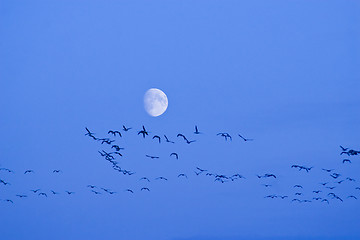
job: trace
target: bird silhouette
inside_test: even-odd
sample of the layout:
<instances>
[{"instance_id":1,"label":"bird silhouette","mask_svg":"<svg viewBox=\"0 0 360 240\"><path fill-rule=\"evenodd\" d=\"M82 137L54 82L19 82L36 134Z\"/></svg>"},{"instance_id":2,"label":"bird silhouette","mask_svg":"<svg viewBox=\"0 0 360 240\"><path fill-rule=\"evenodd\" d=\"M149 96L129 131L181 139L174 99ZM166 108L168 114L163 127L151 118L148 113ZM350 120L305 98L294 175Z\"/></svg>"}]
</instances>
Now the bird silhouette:
<instances>
[{"instance_id":1,"label":"bird silhouette","mask_svg":"<svg viewBox=\"0 0 360 240\"><path fill-rule=\"evenodd\" d=\"M128 128L123 125L123 130L126 132L130 130L131 129L133 128L130 127Z\"/></svg>"},{"instance_id":2,"label":"bird silhouette","mask_svg":"<svg viewBox=\"0 0 360 240\"><path fill-rule=\"evenodd\" d=\"M74 192L68 191L64 191L69 195L76 193Z\"/></svg>"},{"instance_id":3,"label":"bird silhouette","mask_svg":"<svg viewBox=\"0 0 360 240\"><path fill-rule=\"evenodd\" d=\"M142 126L143 129L137 133L139 134L137 135L142 134L143 138L146 138L144 137L148 135L148 133L145 128L146 127Z\"/></svg>"},{"instance_id":4,"label":"bird silhouette","mask_svg":"<svg viewBox=\"0 0 360 240\"><path fill-rule=\"evenodd\" d=\"M53 170L53 173L61 173L63 171L59 170Z\"/></svg>"},{"instance_id":5,"label":"bird silhouette","mask_svg":"<svg viewBox=\"0 0 360 240\"><path fill-rule=\"evenodd\" d=\"M160 136L156 135L155 136L154 135L152 139L156 139L154 138L158 139L158 142L161 143L161 139Z\"/></svg>"},{"instance_id":6,"label":"bird silhouette","mask_svg":"<svg viewBox=\"0 0 360 240\"><path fill-rule=\"evenodd\" d=\"M326 199L324 199L320 202L325 202L329 204L329 201Z\"/></svg>"},{"instance_id":7,"label":"bird silhouette","mask_svg":"<svg viewBox=\"0 0 360 240\"><path fill-rule=\"evenodd\" d=\"M355 179L348 177L347 176L346 180L354 182L357 181Z\"/></svg>"},{"instance_id":8,"label":"bird silhouette","mask_svg":"<svg viewBox=\"0 0 360 240\"><path fill-rule=\"evenodd\" d=\"M243 136L239 134L237 135L245 141L245 142L248 141L253 141L253 139L248 139L243 137Z\"/></svg>"},{"instance_id":9,"label":"bird silhouette","mask_svg":"<svg viewBox=\"0 0 360 240\"><path fill-rule=\"evenodd\" d=\"M117 145L112 145L111 149L112 148L115 148L116 151L124 150L124 148L122 148Z\"/></svg>"},{"instance_id":10,"label":"bird silhouette","mask_svg":"<svg viewBox=\"0 0 360 240\"><path fill-rule=\"evenodd\" d=\"M154 180L163 180L167 181L168 179L164 177L160 176L161 177L158 177Z\"/></svg>"},{"instance_id":11,"label":"bird silhouette","mask_svg":"<svg viewBox=\"0 0 360 240\"><path fill-rule=\"evenodd\" d=\"M153 159L158 159L160 157L156 156L146 155L146 157Z\"/></svg>"},{"instance_id":12,"label":"bird silhouette","mask_svg":"<svg viewBox=\"0 0 360 240\"><path fill-rule=\"evenodd\" d=\"M300 185L295 185L292 187L297 188L304 188Z\"/></svg>"},{"instance_id":13,"label":"bird silhouette","mask_svg":"<svg viewBox=\"0 0 360 240\"><path fill-rule=\"evenodd\" d=\"M127 189L124 191L127 191L133 193L134 193L131 189Z\"/></svg>"},{"instance_id":14,"label":"bird silhouette","mask_svg":"<svg viewBox=\"0 0 360 240\"><path fill-rule=\"evenodd\" d=\"M141 191L146 190L146 191L150 191L150 189L146 187L142 187L141 190Z\"/></svg>"},{"instance_id":15,"label":"bird silhouette","mask_svg":"<svg viewBox=\"0 0 360 240\"><path fill-rule=\"evenodd\" d=\"M341 148L343 152L345 152L350 148L345 148L340 145L340 149Z\"/></svg>"},{"instance_id":16,"label":"bird silhouette","mask_svg":"<svg viewBox=\"0 0 360 240\"><path fill-rule=\"evenodd\" d=\"M165 135L164 135L166 142L171 143L176 143L174 142L169 140L167 136Z\"/></svg>"},{"instance_id":17,"label":"bird silhouette","mask_svg":"<svg viewBox=\"0 0 360 240\"><path fill-rule=\"evenodd\" d=\"M111 135L116 136L117 133L120 137L122 137L121 132L117 131L110 130L109 132L108 130L108 134L113 134Z\"/></svg>"},{"instance_id":18,"label":"bird silhouette","mask_svg":"<svg viewBox=\"0 0 360 240\"><path fill-rule=\"evenodd\" d=\"M13 203L13 201L9 199L5 199L4 201L8 202Z\"/></svg>"},{"instance_id":19,"label":"bird silhouette","mask_svg":"<svg viewBox=\"0 0 360 240\"><path fill-rule=\"evenodd\" d=\"M7 168L0 168L0 171L6 171L10 173L15 173L13 171Z\"/></svg>"},{"instance_id":20,"label":"bird silhouette","mask_svg":"<svg viewBox=\"0 0 360 240\"><path fill-rule=\"evenodd\" d=\"M147 180L149 183L150 181L147 177L143 177L139 179L142 180Z\"/></svg>"},{"instance_id":21,"label":"bird silhouette","mask_svg":"<svg viewBox=\"0 0 360 240\"><path fill-rule=\"evenodd\" d=\"M183 177L188 178L186 174L182 173L183 174L179 174L178 177Z\"/></svg>"},{"instance_id":22,"label":"bird silhouette","mask_svg":"<svg viewBox=\"0 0 360 240\"><path fill-rule=\"evenodd\" d=\"M60 194L52 190L50 191L55 195Z\"/></svg>"},{"instance_id":23,"label":"bird silhouette","mask_svg":"<svg viewBox=\"0 0 360 240\"><path fill-rule=\"evenodd\" d=\"M27 170L23 173L25 174L30 173L34 173L34 171L32 170Z\"/></svg>"},{"instance_id":24,"label":"bird silhouette","mask_svg":"<svg viewBox=\"0 0 360 240\"><path fill-rule=\"evenodd\" d=\"M40 191L40 189L35 189L37 190L29 190L32 191L34 193L38 193L36 192Z\"/></svg>"},{"instance_id":25,"label":"bird silhouette","mask_svg":"<svg viewBox=\"0 0 360 240\"><path fill-rule=\"evenodd\" d=\"M225 138L226 142L228 139L229 138L232 142L232 138L230 134L228 133L218 133L217 136L221 136Z\"/></svg>"},{"instance_id":26,"label":"bird silhouette","mask_svg":"<svg viewBox=\"0 0 360 240\"><path fill-rule=\"evenodd\" d=\"M194 134L200 134L202 133L198 131L198 128L195 124L195 130Z\"/></svg>"},{"instance_id":27,"label":"bird silhouette","mask_svg":"<svg viewBox=\"0 0 360 240\"><path fill-rule=\"evenodd\" d=\"M175 156L177 160L178 158L178 154L174 152L169 155L171 156Z\"/></svg>"},{"instance_id":28,"label":"bird silhouette","mask_svg":"<svg viewBox=\"0 0 360 240\"><path fill-rule=\"evenodd\" d=\"M28 196L26 195L15 195L20 198L24 198Z\"/></svg>"},{"instance_id":29,"label":"bird silhouette","mask_svg":"<svg viewBox=\"0 0 360 240\"><path fill-rule=\"evenodd\" d=\"M90 191L97 195L102 193L94 190L92 190Z\"/></svg>"},{"instance_id":30,"label":"bird silhouette","mask_svg":"<svg viewBox=\"0 0 360 240\"><path fill-rule=\"evenodd\" d=\"M97 187L93 185L89 185L86 187L92 188L92 189Z\"/></svg>"},{"instance_id":31,"label":"bird silhouette","mask_svg":"<svg viewBox=\"0 0 360 240\"><path fill-rule=\"evenodd\" d=\"M320 190L315 190L312 192L317 194L323 191Z\"/></svg>"},{"instance_id":32,"label":"bird silhouette","mask_svg":"<svg viewBox=\"0 0 360 240\"><path fill-rule=\"evenodd\" d=\"M353 199L357 200L357 197L352 195L351 195L346 198L355 198Z\"/></svg>"},{"instance_id":33,"label":"bird silhouette","mask_svg":"<svg viewBox=\"0 0 360 240\"><path fill-rule=\"evenodd\" d=\"M0 183L2 183L4 185L12 185L8 182L4 182L6 181L0 179Z\"/></svg>"},{"instance_id":34,"label":"bird silhouette","mask_svg":"<svg viewBox=\"0 0 360 240\"><path fill-rule=\"evenodd\" d=\"M42 192L37 195L42 196L48 197L47 196L47 194L43 192Z\"/></svg>"},{"instance_id":35,"label":"bird silhouette","mask_svg":"<svg viewBox=\"0 0 360 240\"><path fill-rule=\"evenodd\" d=\"M343 163L347 163L345 162L351 163L351 160L347 159L345 159L341 162Z\"/></svg>"},{"instance_id":36,"label":"bird silhouette","mask_svg":"<svg viewBox=\"0 0 360 240\"><path fill-rule=\"evenodd\" d=\"M334 170L335 169L325 169L323 168L321 169L327 172L330 172Z\"/></svg>"}]
</instances>

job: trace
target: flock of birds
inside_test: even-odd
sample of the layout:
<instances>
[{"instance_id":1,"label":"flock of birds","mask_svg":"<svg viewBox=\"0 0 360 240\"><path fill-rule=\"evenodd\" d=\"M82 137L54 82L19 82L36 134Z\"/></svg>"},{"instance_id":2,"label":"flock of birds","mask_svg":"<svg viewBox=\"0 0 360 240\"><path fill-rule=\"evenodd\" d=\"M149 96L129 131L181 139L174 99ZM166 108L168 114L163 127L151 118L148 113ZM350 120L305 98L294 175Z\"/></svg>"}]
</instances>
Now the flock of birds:
<instances>
[{"instance_id":1,"label":"flock of birds","mask_svg":"<svg viewBox=\"0 0 360 240\"><path fill-rule=\"evenodd\" d=\"M322 168L321 170L328 174L328 179L318 184L319 188L311 189L312 195L306 197L302 190L306 187L300 184L293 185L294 193L286 195L272 194L264 196L265 199L288 199L292 202L304 203L317 202L315 201L329 204L333 200L342 202L346 199L358 200L357 194L343 195L341 196L334 191L346 182L356 183L356 179L348 176L344 176L334 169L330 169ZM124 148L114 143L117 137L123 137L124 133L133 129L123 125L122 130L108 130L108 137L99 138L87 128L85 135L95 141L109 146L110 150L103 150L97 151L105 161L109 162L114 170L124 175L136 175L136 172L122 168L116 160L117 157L122 157ZM230 175L215 173L199 167L195 167L193 173L178 173L177 178L187 179L193 176L199 177L202 176L212 178L214 182L224 183L248 179L244 175L237 173ZM159 143L165 142L166 143L175 144L175 141L170 140L166 135L161 136L157 135L150 136L150 132L144 126L136 133L143 138L149 137ZM43 192L40 188L28 190L31 194L46 198L52 195L57 195L61 194L70 195L74 195L76 192L67 190L61 192L52 190ZM94 195L104 194L113 195L119 193L110 189L89 184L85 187ZM349 158L353 156L360 155L360 151L347 148L340 146L341 150L340 155L346 155L348 158L342 160L342 164L351 164L352 162ZM0 186L11 186L11 183L4 179L1 173L16 174L13 170L6 168L0 168ZM169 177L159 176L153 179L146 176L142 176L137 179L142 182L161 181L168 181ZM254 176L254 178L266 180L271 179L277 181L278 177L275 173L267 173ZM293 164L291 169L310 173L314 167ZM197 140L191 139L180 132L175 137L188 144L193 144ZM217 137L222 138L226 141L233 141L232 136L226 132L221 132L216 134ZM29 197L28 193L15 194L15 198L22 199ZM250 142L255 139L246 138L240 134L236 135L244 142ZM137 190L142 192L150 192L151 188L145 186ZM24 175L36 174L34 170L28 169L23 172ZM178 160L180 155L176 152L172 152L169 156ZM1 199L3 202L14 203L14 198ZM145 158L156 159L161 158L157 156L146 154ZM136 190L128 188L122 191L133 194ZM51 171L54 174L61 174L62 170L56 169ZM271 189L272 184L266 183L261 184L266 188ZM195 125L194 135L202 134ZM355 185L354 189L360 193L360 187Z\"/></svg>"}]
</instances>

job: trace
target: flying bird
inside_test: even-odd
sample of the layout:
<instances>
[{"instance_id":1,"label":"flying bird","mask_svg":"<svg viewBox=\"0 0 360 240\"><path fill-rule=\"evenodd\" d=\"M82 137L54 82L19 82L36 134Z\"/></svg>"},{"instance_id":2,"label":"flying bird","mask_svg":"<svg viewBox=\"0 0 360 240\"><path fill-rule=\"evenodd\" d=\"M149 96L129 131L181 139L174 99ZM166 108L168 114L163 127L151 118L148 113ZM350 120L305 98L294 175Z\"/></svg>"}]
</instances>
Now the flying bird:
<instances>
[{"instance_id":1,"label":"flying bird","mask_svg":"<svg viewBox=\"0 0 360 240\"><path fill-rule=\"evenodd\" d=\"M351 160L349 159L345 159L341 162L343 163L347 163L345 162L351 163Z\"/></svg>"},{"instance_id":2,"label":"flying bird","mask_svg":"<svg viewBox=\"0 0 360 240\"><path fill-rule=\"evenodd\" d=\"M239 134L237 135L245 141L245 142L248 141L253 141L253 139L249 139L245 138Z\"/></svg>"},{"instance_id":3,"label":"flying bird","mask_svg":"<svg viewBox=\"0 0 360 240\"><path fill-rule=\"evenodd\" d=\"M42 192L37 195L42 196L48 197L47 196L47 194Z\"/></svg>"},{"instance_id":4,"label":"flying bird","mask_svg":"<svg viewBox=\"0 0 360 240\"><path fill-rule=\"evenodd\" d=\"M178 154L174 152L169 155L171 156L175 156L177 160L178 158Z\"/></svg>"},{"instance_id":5,"label":"flying bird","mask_svg":"<svg viewBox=\"0 0 360 240\"><path fill-rule=\"evenodd\" d=\"M139 179L142 180L147 180L149 183L150 181L147 177L143 177Z\"/></svg>"},{"instance_id":6,"label":"flying bird","mask_svg":"<svg viewBox=\"0 0 360 240\"><path fill-rule=\"evenodd\" d=\"M347 197L348 198L354 198L356 201L357 199L358 198L352 195Z\"/></svg>"},{"instance_id":7,"label":"flying bird","mask_svg":"<svg viewBox=\"0 0 360 240\"><path fill-rule=\"evenodd\" d=\"M29 190L32 191L34 193L38 193L36 192L40 191L40 189L35 189L37 190Z\"/></svg>"},{"instance_id":8,"label":"flying bird","mask_svg":"<svg viewBox=\"0 0 360 240\"><path fill-rule=\"evenodd\" d=\"M292 187L297 188L304 188L300 185L295 185Z\"/></svg>"},{"instance_id":9,"label":"flying bird","mask_svg":"<svg viewBox=\"0 0 360 240\"><path fill-rule=\"evenodd\" d=\"M146 127L142 126L143 129L137 133L139 134L137 135L142 134L142 135L144 139L147 134L148 136L148 133L145 128Z\"/></svg>"},{"instance_id":10,"label":"flying bird","mask_svg":"<svg viewBox=\"0 0 360 240\"><path fill-rule=\"evenodd\" d=\"M26 195L15 195L20 198L24 198L28 196Z\"/></svg>"},{"instance_id":11,"label":"flying bird","mask_svg":"<svg viewBox=\"0 0 360 240\"><path fill-rule=\"evenodd\" d=\"M150 189L146 187L142 187L141 190L141 191L145 190L150 191Z\"/></svg>"},{"instance_id":12,"label":"flying bird","mask_svg":"<svg viewBox=\"0 0 360 240\"><path fill-rule=\"evenodd\" d=\"M226 142L228 138L232 141L232 138L230 134L228 133L218 133L217 136L221 136L225 138Z\"/></svg>"},{"instance_id":13,"label":"flying bird","mask_svg":"<svg viewBox=\"0 0 360 240\"><path fill-rule=\"evenodd\" d=\"M60 170L53 170L53 173L59 173L63 171Z\"/></svg>"},{"instance_id":14,"label":"flying bird","mask_svg":"<svg viewBox=\"0 0 360 240\"><path fill-rule=\"evenodd\" d=\"M161 177L158 177L154 180L166 180L167 182L168 179L164 177L160 176Z\"/></svg>"},{"instance_id":15,"label":"flying bird","mask_svg":"<svg viewBox=\"0 0 360 240\"><path fill-rule=\"evenodd\" d=\"M179 174L178 177L183 177L188 178L186 174L182 173L183 174Z\"/></svg>"},{"instance_id":16,"label":"flying bird","mask_svg":"<svg viewBox=\"0 0 360 240\"><path fill-rule=\"evenodd\" d=\"M55 195L60 193L58 193L52 190L50 191Z\"/></svg>"},{"instance_id":17,"label":"flying bird","mask_svg":"<svg viewBox=\"0 0 360 240\"><path fill-rule=\"evenodd\" d=\"M195 130L194 134L200 134L202 133L198 131L198 128L195 124Z\"/></svg>"},{"instance_id":18,"label":"flying bird","mask_svg":"<svg viewBox=\"0 0 360 240\"><path fill-rule=\"evenodd\" d=\"M133 193L134 193L131 189L127 189L124 191L127 191Z\"/></svg>"},{"instance_id":19,"label":"flying bird","mask_svg":"<svg viewBox=\"0 0 360 240\"><path fill-rule=\"evenodd\" d=\"M175 143L172 141L170 141L166 135L164 135L166 142L171 143Z\"/></svg>"},{"instance_id":20,"label":"flying bird","mask_svg":"<svg viewBox=\"0 0 360 240\"><path fill-rule=\"evenodd\" d=\"M158 159L160 157L156 156L146 155L146 157L153 159Z\"/></svg>"},{"instance_id":21,"label":"flying bird","mask_svg":"<svg viewBox=\"0 0 360 240\"><path fill-rule=\"evenodd\" d=\"M107 134L113 134L111 135L116 136L117 133L120 137L122 137L121 133L119 131L115 131L111 130L107 132L109 133Z\"/></svg>"},{"instance_id":22,"label":"flying bird","mask_svg":"<svg viewBox=\"0 0 360 240\"><path fill-rule=\"evenodd\" d=\"M123 130L126 132L130 130L131 129L133 128L129 127L131 128L128 128L123 125Z\"/></svg>"},{"instance_id":23,"label":"flying bird","mask_svg":"<svg viewBox=\"0 0 360 240\"><path fill-rule=\"evenodd\" d=\"M156 139L154 138L158 139L158 142L161 143L161 139L160 136L156 135L155 136L154 135L152 139Z\"/></svg>"},{"instance_id":24,"label":"flying bird","mask_svg":"<svg viewBox=\"0 0 360 240\"><path fill-rule=\"evenodd\" d=\"M2 171L6 171L10 173L15 173L11 170L6 168L0 168L0 172L2 169Z\"/></svg>"},{"instance_id":25,"label":"flying bird","mask_svg":"<svg viewBox=\"0 0 360 240\"><path fill-rule=\"evenodd\" d=\"M25 174L30 173L34 173L34 171L32 170L27 170L23 173Z\"/></svg>"},{"instance_id":26,"label":"flying bird","mask_svg":"<svg viewBox=\"0 0 360 240\"><path fill-rule=\"evenodd\" d=\"M69 195L76 193L74 192L68 191L64 191Z\"/></svg>"}]
</instances>

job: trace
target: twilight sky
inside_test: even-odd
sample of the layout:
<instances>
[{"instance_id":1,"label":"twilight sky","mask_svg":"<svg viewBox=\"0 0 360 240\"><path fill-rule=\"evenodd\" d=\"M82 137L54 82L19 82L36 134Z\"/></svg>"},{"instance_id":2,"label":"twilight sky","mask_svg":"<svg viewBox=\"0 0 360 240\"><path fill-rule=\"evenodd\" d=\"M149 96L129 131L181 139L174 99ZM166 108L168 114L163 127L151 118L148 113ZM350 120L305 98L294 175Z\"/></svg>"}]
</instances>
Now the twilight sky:
<instances>
[{"instance_id":1,"label":"twilight sky","mask_svg":"<svg viewBox=\"0 0 360 240\"><path fill-rule=\"evenodd\" d=\"M287 0L221 1L212 0L178 1L97 1L93 0L31 1L0 1L0 167L14 171L0 170L0 179L9 184L0 184L0 238L5 240L20 239L82 239L231 240L246 239L255 240L280 239L295 240L360 239L360 189L360 156L341 155L340 145L360 151L360 14L360 1L291 1ZM159 88L167 94L169 105L165 113L158 117L150 117L143 108L143 96L149 88ZM115 139L124 157L115 156L119 166L136 174L129 176L116 171L97 151L115 151L108 145L84 136L86 126L98 137ZM203 173L196 176L197 167L219 175L230 176L238 173L247 178L222 183ZM152 136L165 134L176 143L157 142ZM145 139L136 134L144 125L150 134ZM342 175L335 180L321 168L329 169ZM290 168L294 164L313 168L308 172ZM216 136L220 131L232 135L232 141ZM197 142L188 144L178 136L178 132ZM107 135L108 130L120 130L123 137ZM276 175L276 179L256 177L267 173ZM342 198L343 202L328 196L331 191ZM269 195L288 196L284 199L264 198ZM317 196L329 200L329 204L312 199ZM237 134L254 139L245 143ZM93 193L87 185L94 185L100 194ZM195 124L203 134L193 135ZM319 184L326 183L337 188L331 190ZM173 151L179 154L179 160L169 156ZM133 128L127 132L122 130L123 125ZM101 187L116 192L110 195ZM169 180L155 180L162 175ZM342 163L343 159L350 159L352 163ZM292 199L311 200L300 203ZM151 160L146 155L160 156ZM186 174L188 178L178 177L180 173ZM145 175L151 181L140 180ZM151 191L140 191L145 186ZM303 189L294 188L298 183ZM23 199L15 195L27 195ZM32 169L34 173L23 174ZM61 173L52 173L59 168ZM29 191L41 189L36 193Z\"/></svg>"}]
</instances>

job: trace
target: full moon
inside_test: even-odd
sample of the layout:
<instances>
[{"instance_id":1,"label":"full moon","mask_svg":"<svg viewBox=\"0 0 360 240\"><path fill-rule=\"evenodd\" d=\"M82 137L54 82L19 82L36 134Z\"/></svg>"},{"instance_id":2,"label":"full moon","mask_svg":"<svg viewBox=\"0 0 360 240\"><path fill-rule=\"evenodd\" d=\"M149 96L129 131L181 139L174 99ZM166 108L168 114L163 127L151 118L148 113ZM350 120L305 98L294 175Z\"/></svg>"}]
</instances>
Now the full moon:
<instances>
[{"instance_id":1,"label":"full moon","mask_svg":"<svg viewBox=\"0 0 360 240\"><path fill-rule=\"evenodd\" d=\"M151 116L155 117L159 116L165 112L168 106L168 101L167 97L165 93L159 89L154 88L150 88L152 89L147 90L144 96L144 107L147 113Z\"/></svg>"}]
</instances>

